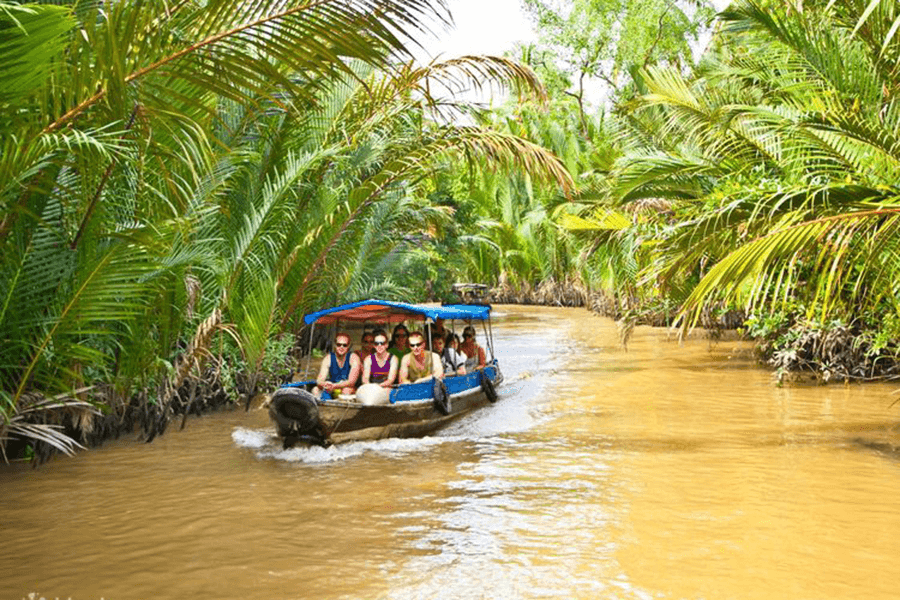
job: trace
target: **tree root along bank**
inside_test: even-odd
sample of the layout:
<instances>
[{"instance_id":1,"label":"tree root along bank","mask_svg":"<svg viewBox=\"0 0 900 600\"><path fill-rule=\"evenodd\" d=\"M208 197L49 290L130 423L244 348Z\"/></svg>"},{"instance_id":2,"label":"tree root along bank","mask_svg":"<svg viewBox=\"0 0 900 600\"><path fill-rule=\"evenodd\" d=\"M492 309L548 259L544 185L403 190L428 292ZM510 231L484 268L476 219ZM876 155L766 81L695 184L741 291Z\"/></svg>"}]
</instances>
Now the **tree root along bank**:
<instances>
[{"instance_id":1,"label":"tree root along bank","mask_svg":"<svg viewBox=\"0 0 900 600\"><path fill-rule=\"evenodd\" d=\"M105 441L136 433L139 440L149 442L165 432L174 419L183 429L190 414L199 415L236 405L236 398L227 392L221 380L213 370L208 370L203 379L189 378L172 395L166 407L157 402L160 396L146 389L128 398L122 398L110 385L98 385L81 395L83 402L78 406L62 403L29 414L27 421L31 425L55 427L87 448L98 447ZM15 460L28 459L37 465L46 461L58 451L51 443L10 435L5 444L5 452L8 459ZM28 413L28 408L48 400L39 394L29 392L21 401L20 412Z\"/></svg>"}]
</instances>

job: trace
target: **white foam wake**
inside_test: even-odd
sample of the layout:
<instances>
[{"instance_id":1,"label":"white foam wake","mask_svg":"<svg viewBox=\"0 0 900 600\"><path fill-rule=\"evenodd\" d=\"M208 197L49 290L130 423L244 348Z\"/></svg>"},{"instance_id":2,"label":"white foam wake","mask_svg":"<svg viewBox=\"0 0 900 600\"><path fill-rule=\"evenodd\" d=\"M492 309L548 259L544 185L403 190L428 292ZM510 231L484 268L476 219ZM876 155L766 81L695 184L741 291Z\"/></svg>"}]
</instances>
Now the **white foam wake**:
<instances>
[{"instance_id":1,"label":"white foam wake","mask_svg":"<svg viewBox=\"0 0 900 600\"><path fill-rule=\"evenodd\" d=\"M416 438L393 438L371 441L351 442L327 448L299 446L288 449L282 449L282 440L270 429L249 429L237 426L232 433L232 438L237 446L255 450L258 458L312 464L322 464L345 460L368 453L373 453L390 456L397 456L424 451L441 444L455 441L459 438L451 436Z\"/></svg>"}]
</instances>

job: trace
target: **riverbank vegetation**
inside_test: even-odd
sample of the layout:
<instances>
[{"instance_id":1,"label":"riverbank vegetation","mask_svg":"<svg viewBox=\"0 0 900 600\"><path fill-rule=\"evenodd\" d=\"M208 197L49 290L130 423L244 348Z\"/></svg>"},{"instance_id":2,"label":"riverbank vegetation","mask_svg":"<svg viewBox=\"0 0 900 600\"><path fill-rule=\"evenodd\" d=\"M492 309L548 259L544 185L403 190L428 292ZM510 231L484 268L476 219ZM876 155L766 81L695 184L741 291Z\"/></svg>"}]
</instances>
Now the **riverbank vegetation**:
<instances>
[{"instance_id":1,"label":"riverbank vegetation","mask_svg":"<svg viewBox=\"0 0 900 600\"><path fill-rule=\"evenodd\" d=\"M425 196L428 175L444 161L476 161L501 169L520 169L570 189L571 178L553 154L522 138L458 121L468 105L431 96L430 86L496 85L541 102L545 91L530 69L502 58L470 57L414 66L405 47L430 24L448 18L443 3L420 0L337 0L321 2L234 3L0 4L2 32L0 194L2 200L0 282L0 379L0 448L73 450L96 432L141 425L148 440L163 430L172 414L220 397L230 402L271 387L273 374L290 372L267 363L285 361L304 312L346 298L403 295L397 276L420 236L449 222L450 214Z\"/></svg>"},{"instance_id":2,"label":"riverbank vegetation","mask_svg":"<svg viewBox=\"0 0 900 600\"><path fill-rule=\"evenodd\" d=\"M897 262L898 76L900 14L891 2L803 3L736 2L718 15L710 45L693 68L685 43L698 33L703 10L680 14L671 6L641 6L682 33L667 41L664 28L655 36L628 27L630 12L622 11L617 43L631 51L590 53L590 44L567 19L581 10L597 20L604 3L572 2L569 14L554 12L551 3L528 0L552 52L578 58L547 81L565 81L571 115L580 115L564 129L580 139L573 159L559 134L548 145L562 156L579 183L573 202L545 203L558 230L558 243L574 242L577 267L554 271L555 263L546 264L545 277L518 287L520 297L574 277L569 289L583 290L583 301L622 321L626 332L635 321L682 326L739 327L762 342L763 354L781 375L804 370L823 380L893 377L897 370ZM591 119L584 115L581 80L599 70L610 101ZM540 73L560 67L560 60L548 65L539 47L526 55ZM526 130L532 122L520 112L511 118ZM554 118L551 127L562 127L566 119Z\"/></svg>"},{"instance_id":3,"label":"riverbank vegetation","mask_svg":"<svg viewBox=\"0 0 900 600\"><path fill-rule=\"evenodd\" d=\"M337 0L242 4L222 3L23 4L0 1L0 361L0 448L5 456L66 451L139 426L148 441L165 430L171 416L248 399L291 371L300 314L322 306L369 297L448 300L455 280L492 284L495 300L588 306L621 321L625 331L634 324L738 326L764 342L765 356L783 373L805 368L826 380L894 375L900 335L897 289L900 51L897 6L888 1L787 4L740 0L715 17L711 5L573 0L561 12L556 3L526 0L540 38L504 58L469 56L419 64L408 49L450 18L441 0ZM486 111L459 93L468 88L505 89L509 101Z\"/></svg>"}]
</instances>

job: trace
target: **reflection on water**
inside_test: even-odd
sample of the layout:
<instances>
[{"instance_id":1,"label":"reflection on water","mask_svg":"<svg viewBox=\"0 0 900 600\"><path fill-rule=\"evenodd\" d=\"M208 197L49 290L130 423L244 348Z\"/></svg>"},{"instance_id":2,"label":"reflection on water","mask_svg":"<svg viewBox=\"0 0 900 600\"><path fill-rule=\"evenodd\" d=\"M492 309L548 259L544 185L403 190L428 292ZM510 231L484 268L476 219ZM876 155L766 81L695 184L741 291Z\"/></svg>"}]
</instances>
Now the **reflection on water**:
<instances>
[{"instance_id":1,"label":"reflection on water","mask_svg":"<svg viewBox=\"0 0 900 600\"><path fill-rule=\"evenodd\" d=\"M427 439L363 442L326 449L281 449L263 411L221 413L193 420L184 432L171 431L150 445L123 441L33 470L20 465L0 470L2 529L8 550L0 559L0 588L16 599L33 592L60 598L544 598L894 598L898 574L900 467L893 388L885 385L775 386L768 371L757 368L746 344L730 340L714 344L699 336L681 343L659 330L638 327L626 353L618 347L614 323L575 309L501 307L494 330L506 379L499 401Z\"/></svg>"}]
</instances>

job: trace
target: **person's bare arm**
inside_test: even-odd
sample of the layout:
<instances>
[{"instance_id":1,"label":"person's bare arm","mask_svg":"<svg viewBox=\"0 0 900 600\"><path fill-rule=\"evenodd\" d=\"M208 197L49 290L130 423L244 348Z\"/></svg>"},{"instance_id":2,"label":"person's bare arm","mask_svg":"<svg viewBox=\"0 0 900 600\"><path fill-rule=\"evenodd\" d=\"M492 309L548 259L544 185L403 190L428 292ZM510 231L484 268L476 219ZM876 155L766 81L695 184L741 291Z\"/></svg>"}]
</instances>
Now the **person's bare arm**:
<instances>
[{"instance_id":1,"label":"person's bare arm","mask_svg":"<svg viewBox=\"0 0 900 600\"><path fill-rule=\"evenodd\" d=\"M317 378L317 383L318 387L329 392L334 387L327 379L329 373L330 361L330 354L323 358Z\"/></svg>"},{"instance_id":2,"label":"person's bare arm","mask_svg":"<svg viewBox=\"0 0 900 600\"><path fill-rule=\"evenodd\" d=\"M403 356L401 360L399 369L400 383L403 384L410 383L408 372L409 358L413 355L410 353Z\"/></svg>"},{"instance_id":3,"label":"person's bare arm","mask_svg":"<svg viewBox=\"0 0 900 600\"><path fill-rule=\"evenodd\" d=\"M370 362L374 360L373 355L368 355L363 362L363 375L362 380L363 384L369 384L370 382L372 362Z\"/></svg>"},{"instance_id":4,"label":"person's bare arm","mask_svg":"<svg viewBox=\"0 0 900 600\"><path fill-rule=\"evenodd\" d=\"M399 362L395 356L391 355L389 361L390 359L390 368L388 376L386 380L382 383L382 387L391 387L396 380L398 375L399 367Z\"/></svg>"},{"instance_id":5,"label":"person's bare arm","mask_svg":"<svg viewBox=\"0 0 900 600\"><path fill-rule=\"evenodd\" d=\"M435 378L440 379L444 379L444 374L443 365L441 361L440 356L436 353L432 352L431 354L433 363L432 370Z\"/></svg>"},{"instance_id":6,"label":"person's bare arm","mask_svg":"<svg viewBox=\"0 0 900 600\"><path fill-rule=\"evenodd\" d=\"M348 379L341 382L341 387L355 386L357 381L358 381L361 369L361 362L359 357L355 353L350 355L349 359L350 361L350 371L348 377Z\"/></svg>"}]
</instances>

